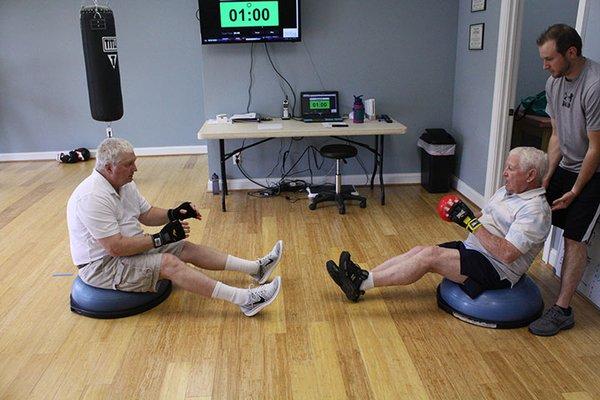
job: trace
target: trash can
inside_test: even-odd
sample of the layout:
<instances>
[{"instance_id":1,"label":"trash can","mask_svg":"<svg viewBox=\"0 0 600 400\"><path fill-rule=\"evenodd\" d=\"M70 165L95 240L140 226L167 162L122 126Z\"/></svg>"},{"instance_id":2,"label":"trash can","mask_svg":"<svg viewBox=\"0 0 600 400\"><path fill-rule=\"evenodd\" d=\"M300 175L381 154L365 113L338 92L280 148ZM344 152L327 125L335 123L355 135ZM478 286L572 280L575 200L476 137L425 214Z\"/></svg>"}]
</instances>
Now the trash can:
<instances>
[{"instance_id":1,"label":"trash can","mask_svg":"<svg viewBox=\"0 0 600 400\"><path fill-rule=\"evenodd\" d=\"M454 156L456 143L453 137L443 129L427 129L420 137L417 144L421 151L421 182L423 187L430 193L439 193L450 191L451 176L454 166Z\"/></svg>"}]
</instances>

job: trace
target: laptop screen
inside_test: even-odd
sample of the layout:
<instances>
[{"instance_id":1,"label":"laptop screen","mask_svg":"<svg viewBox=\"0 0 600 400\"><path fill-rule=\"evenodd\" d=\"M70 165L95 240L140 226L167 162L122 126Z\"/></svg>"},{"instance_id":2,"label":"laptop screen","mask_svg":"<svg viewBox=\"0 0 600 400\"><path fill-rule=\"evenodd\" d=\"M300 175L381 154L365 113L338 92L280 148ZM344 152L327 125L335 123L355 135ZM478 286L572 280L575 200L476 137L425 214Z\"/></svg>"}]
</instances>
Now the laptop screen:
<instances>
[{"instance_id":1,"label":"laptop screen","mask_svg":"<svg viewBox=\"0 0 600 400\"><path fill-rule=\"evenodd\" d=\"M338 92L336 91L324 91L320 92L301 92L301 110L303 118L320 118L339 117Z\"/></svg>"}]
</instances>

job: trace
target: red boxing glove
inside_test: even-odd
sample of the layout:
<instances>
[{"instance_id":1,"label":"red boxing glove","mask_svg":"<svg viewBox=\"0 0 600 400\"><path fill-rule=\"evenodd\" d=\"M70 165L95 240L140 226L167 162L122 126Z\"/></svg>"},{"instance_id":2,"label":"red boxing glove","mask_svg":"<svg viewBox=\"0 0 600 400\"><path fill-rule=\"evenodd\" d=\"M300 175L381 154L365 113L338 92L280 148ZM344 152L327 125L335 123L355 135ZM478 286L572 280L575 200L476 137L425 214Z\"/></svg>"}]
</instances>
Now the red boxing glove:
<instances>
[{"instance_id":1,"label":"red boxing glove","mask_svg":"<svg viewBox=\"0 0 600 400\"><path fill-rule=\"evenodd\" d=\"M460 199L457 195L452 194L442 197L438 204L437 209L438 214L443 221L452 222L452 219L450 218L449 211L452 207L452 205L460 201ZM444 209L448 207L448 211Z\"/></svg>"}]
</instances>

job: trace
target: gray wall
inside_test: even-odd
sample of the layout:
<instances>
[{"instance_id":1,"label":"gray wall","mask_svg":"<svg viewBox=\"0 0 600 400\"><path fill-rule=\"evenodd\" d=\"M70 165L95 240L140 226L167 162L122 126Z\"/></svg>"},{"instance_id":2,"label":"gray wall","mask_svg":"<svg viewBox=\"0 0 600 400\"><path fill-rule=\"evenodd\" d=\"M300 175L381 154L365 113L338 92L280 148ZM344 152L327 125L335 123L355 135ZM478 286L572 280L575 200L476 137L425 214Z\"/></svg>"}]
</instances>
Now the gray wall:
<instances>
[{"instance_id":1,"label":"gray wall","mask_svg":"<svg viewBox=\"0 0 600 400\"><path fill-rule=\"evenodd\" d=\"M584 34L583 54L588 57L600 63L600 0L588 0L588 16Z\"/></svg>"},{"instance_id":2,"label":"gray wall","mask_svg":"<svg viewBox=\"0 0 600 400\"><path fill-rule=\"evenodd\" d=\"M520 100L525 97L535 95L544 89L545 83L548 77L548 73L543 70L536 41L537 37L551 25L558 23L565 23L575 28L577 13L578 1L552 0L528 0L524 2L521 48L516 97L515 106L519 104Z\"/></svg>"},{"instance_id":3,"label":"gray wall","mask_svg":"<svg viewBox=\"0 0 600 400\"><path fill-rule=\"evenodd\" d=\"M64 150L82 146L93 148L105 137L105 124L92 120L89 108L79 21L79 11L82 3L89 4L93 2L65 1L1 0L0 6L0 153L8 153ZM197 0L170 2L150 0L146 1L111 1L110 5L115 15L124 106L124 117L113 124L115 135L129 139L137 147L197 145L196 133L204 118L199 26L195 17Z\"/></svg>"},{"instance_id":4,"label":"gray wall","mask_svg":"<svg viewBox=\"0 0 600 400\"><path fill-rule=\"evenodd\" d=\"M492 107L500 9L500 0L487 0L487 10L480 12L470 13L471 0L460 0L458 16L458 33L456 49L456 72L454 80L454 88L452 130L458 144L457 149L457 167L456 176L472 188L480 193L484 193ZM469 24L485 23L483 50L468 50Z\"/></svg>"},{"instance_id":5,"label":"gray wall","mask_svg":"<svg viewBox=\"0 0 600 400\"><path fill-rule=\"evenodd\" d=\"M398 2L393 0L364 1L354 0L302 0L302 42L273 44L269 45L274 62L296 91L327 89L340 91L342 112L349 113L354 93L376 98L378 112L389 114L409 127L406 135L386 139L386 161L383 172L406 173L420 171L419 154L416 147L417 137L428 127L449 128L451 123L457 16L457 1L415 0ZM251 45L213 45L202 47L204 67L205 108L207 118L219 113L245 112L246 108ZM266 57L264 48L262 44L255 46L254 83L251 111L280 116L283 96L279 83ZM265 177L275 163L275 156L280 148L279 140L247 151L243 157L243 164L252 176ZM219 171L217 143L209 143L209 172ZM305 140L294 144L296 156L309 142L318 145L323 141ZM350 162L345 168L346 173L362 173L358 163ZM228 167L228 177L241 177L239 170ZM232 149L239 143L228 143L228 149ZM363 161L370 160L366 154L361 153Z\"/></svg>"}]
</instances>

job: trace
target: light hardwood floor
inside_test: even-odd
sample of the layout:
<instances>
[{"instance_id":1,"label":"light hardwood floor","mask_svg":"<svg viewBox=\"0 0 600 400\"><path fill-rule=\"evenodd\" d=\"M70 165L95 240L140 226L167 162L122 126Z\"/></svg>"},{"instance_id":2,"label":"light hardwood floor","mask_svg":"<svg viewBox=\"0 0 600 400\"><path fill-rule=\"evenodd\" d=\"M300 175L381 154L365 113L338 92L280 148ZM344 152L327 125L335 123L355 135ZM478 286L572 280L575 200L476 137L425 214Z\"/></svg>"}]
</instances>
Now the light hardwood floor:
<instances>
[{"instance_id":1,"label":"light hardwood floor","mask_svg":"<svg viewBox=\"0 0 600 400\"><path fill-rule=\"evenodd\" d=\"M221 213L219 197L206 192L207 156L140 157L136 182L151 203L168 208L188 199L198 204L204 220L192 222L191 239L251 259L262 255L279 239L285 240L285 257L275 273L283 276L283 289L277 301L253 318L244 317L236 306L219 301L206 299L175 289L169 299L155 309L140 315L118 320L93 320L69 312L69 294L73 276L53 276L57 273L77 273L70 259L64 207L73 188L91 172L92 162L64 166L53 162L0 163L0 399L344 399L600 399L600 312L578 296L574 302L577 321L575 328L550 338L536 337L523 330L491 330L466 324L436 308L435 289L441 278L431 274L412 286L372 290L357 304L349 303L327 275L324 264L345 249L366 269L416 245L464 238L463 230L436 217L435 206L440 196L427 193L419 186L389 186L386 206L378 205L378 191L360 190L370 199L367 209L349 206L347 214L341 217L333 206L309 211L305 199L293 203L282 197L260 200L235 191L228 198L228 213ZM531 271L547 303L556 295L559 284L548 267L536 262ZM251 283L249 277L231 272L209 273L229 284L245 287Z\"/></svg>"}]
</instances>

